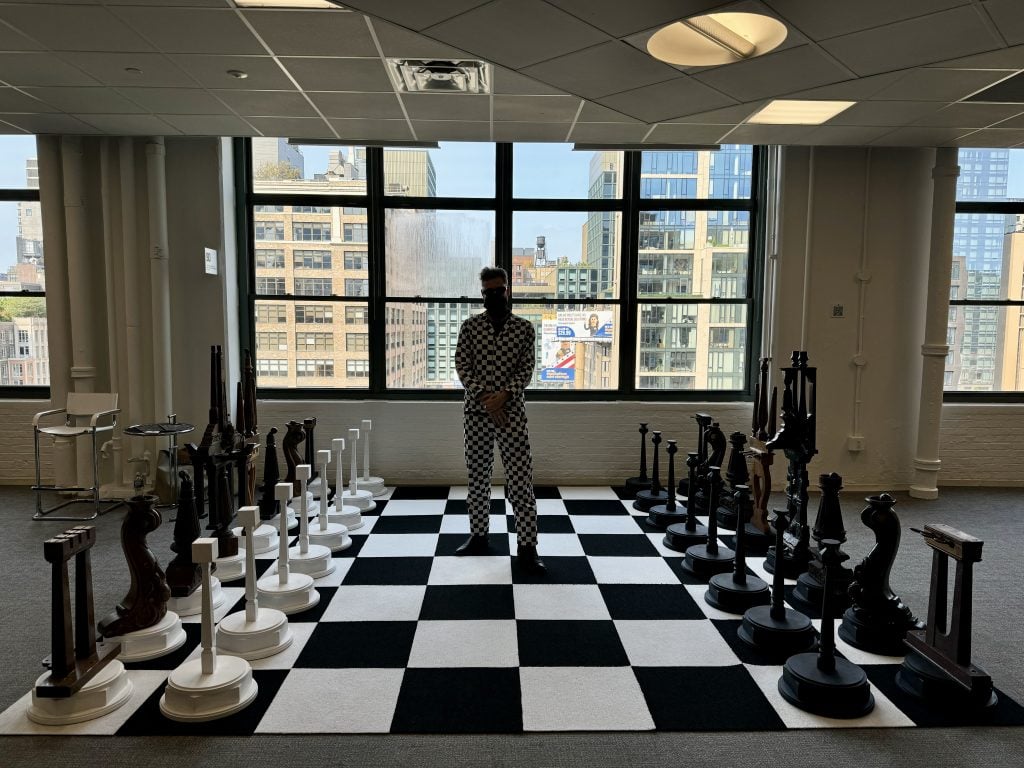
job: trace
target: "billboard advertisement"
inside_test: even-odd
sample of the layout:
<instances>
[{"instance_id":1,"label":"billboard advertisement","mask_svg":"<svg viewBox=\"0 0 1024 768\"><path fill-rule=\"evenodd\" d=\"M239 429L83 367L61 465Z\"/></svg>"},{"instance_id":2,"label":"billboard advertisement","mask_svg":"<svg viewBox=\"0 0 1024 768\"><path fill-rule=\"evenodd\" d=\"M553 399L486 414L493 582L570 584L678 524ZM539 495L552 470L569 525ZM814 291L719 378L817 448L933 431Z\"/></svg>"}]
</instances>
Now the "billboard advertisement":
<instances>
[{"instance_id":1,"label":"billboard advertisement","mask_svg":"<svg viewBox=\"0 0 1024 768\"><path fill-rule=\"evenodd\" d=\"M559 339L557 335L558 321L544 320L542 326L542 365L539 377L540 382L558 382L573 383L575 379L575 343L567 339Z\"/></svg>"},{"instance_id":2,"label":"billboard advertisement","mask_svg":"<svg viewBox=\"0 0 1024 768\"><path fill-rule=\"evenodd\" d=\"M613 312L609 310L580 310L576 311L557 311L555 335L559 340L570 340L576 342L611 342L613 334Z\"/></svg>"}]
</instances>

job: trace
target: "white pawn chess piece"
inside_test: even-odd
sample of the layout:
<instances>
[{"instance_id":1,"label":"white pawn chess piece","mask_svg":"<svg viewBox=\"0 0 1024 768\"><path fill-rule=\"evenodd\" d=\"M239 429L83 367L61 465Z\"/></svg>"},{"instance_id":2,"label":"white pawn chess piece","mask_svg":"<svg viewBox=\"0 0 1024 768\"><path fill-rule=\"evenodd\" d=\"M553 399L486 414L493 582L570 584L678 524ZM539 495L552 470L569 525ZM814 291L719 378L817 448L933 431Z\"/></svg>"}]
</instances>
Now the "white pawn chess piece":
<instances>
[{"instance_id":1,"label":"white pawn chess piece","mask_svg":"<svg viewBox=\"0 0 1024 768\"><path fill-rule=\"evenodd\" d=\"M348 528L344 525L337 523L329 522L328 504L327 493L322 493L318 502L320 509L317 521L309 530L309 541L313 544L323 545L333 552L341 551L351 546L352 541L348 534ZM330 450L317 450L317 457L320 467L320 477L326 478L331 455Z\"/></svg>"},{"instance_id":2,"label":"white pawn chess piece","mask_svg":"<svg viewBox=\"0 0 1024 768\"><path fill-rule=\"evenodd\" d=\"M335 568L331 551L328 547L317 544L310 544L309 533L309 514L306 505L305 486L311 474L311 466L303 464L296 467L296 477L300 486L300 492L297 497L298 501L299 534L296 545L289 549L289 561L293 570L299 573L307 574L314 578L320 578L333 572Z\"/></svg>"},{"instance_id":3,"label":"white pawn chess piece","mask_svg":"<svg viewBox=\"0 0 1024 768\"><path fill-rule=\"evenodd\" d=\"M241 710L255 700L258 690L249 662L236 656L218 656L214 641L214 610L210 593L211 567L217 555L217 540L213 538L197 538L192 544L193 561L200 564L204 586L202 612L200 658L186 661L171 672L159 704L161 712L172 720L187 722L203 722L225 717Z\"/></svg>"},{"instance_id":4,"label":"white pawn chess piece","mask_svg":"<svg viewBox=\"0 0 1024 768\"><path fill-rule=\"evenodd\" d=\"M279 517L279 554L275 573L259 579L256 586L259 599L267 606L276 608L286 614L293 614L313 607L319 602L320 596L313 584L313 577L303 573L292 573L289 562L289 554L286 518ZM292 493L292 483L285 482L275 485L275 497L283 508Z\"/></svg>"},{"instance_id":5,"label":"white pawn chess piece","mask_svg":"<svg viewBox=\"0 0 1024 768\"><path fill-rule=\"evenodd\" d=\"M109 638L109 642L119 642L122 648L117 658L123 662L138 662L151 660L169 654L183 645L187 637L178 614L173 611L168 610L160 621L152 626L115 637Z\"/></svg>"},{"instance_id":6,"label":"white pawn chess piece","mask_svg":"<svg viewBox=\"0 0 1024 768\"><path fill-rule=\"evenodd\" d=\"M373 500L373 494L366 490L359 490L358 485L357 449L360 434L360 430L352 427L349 431L349 444L351 456L349 487L343 492L339 491L342 505L350 505L358 507L362 513L376 510L376 504Z\"/></svg>"},{"instance_id":7,"label":"white pawn chess piece","mask_svg":"<svg viewBox=\"0 0 1024 768\"><path fill-rule=\"evenodd\" d=\"M239 546L239 550L236 554L226 557L220 557L215 561L218 578L223 582L233 581L244 578L246 574L246 561L245 554Z\"/></svg>"},{"instance_id":8,"label":"white pawn chess piece","mask_svg":"<svg viewBox=\"0 0 1024 768\"><path fill-rule=\"evenodd\" d=\"M370 475L370 435L372 428L372 420L365 419L361 421L362 426L361 435L363 442L363 471L357 482L357 488L368 491L375 497L381 496L387 493L383 478Z\"/></svg>"},{"instance_id":9,"label":"white pawn chess piece","mask_svg":"<svg viewBox=\"0 0 1024 768\"><path fill-rule=\"evenodd\" d=\"M284 613L278 610L259 606L256 586L254 532L260 527L258 506L244 506L239 509L238 514L247 542L245 553L247 563L246 576L246 608L222 618L217 628L216 639L217 648L223 653L251 660L271 656L287 648L293 642L293 634Z\"/></svg>"},{"instance_id":10,"label":"white pawn chess piece","mask_svg":"<svg viewBox=\"0 0 1024 768\"><path fill-rule=\"evenodd\" d=\"M335 487L336 491L334 501L328 510L328 522L344 524L349 531L361 527L363 523L359 507L343 503L343 499L345 487L343 475L343 453L346 441L342 438L336 438L331 441L336 461L336 480Z\"/></svg>"},{"instance_id":11,"label":"white pawn chess piece","mask_svg":"<svg viewBox=\"0 0 1024 768\"><path fill-rule=\"evenodd\" d=\"M278 546L278 533L276 527L267 523L262 523L252 532L251 541L254 555L264 554L273 550ZM246 536L242 525L232 529L232 533L239 539L239 547L248 549L250 545L248 541L250 537Z\"/></svg>"}]
</instances>

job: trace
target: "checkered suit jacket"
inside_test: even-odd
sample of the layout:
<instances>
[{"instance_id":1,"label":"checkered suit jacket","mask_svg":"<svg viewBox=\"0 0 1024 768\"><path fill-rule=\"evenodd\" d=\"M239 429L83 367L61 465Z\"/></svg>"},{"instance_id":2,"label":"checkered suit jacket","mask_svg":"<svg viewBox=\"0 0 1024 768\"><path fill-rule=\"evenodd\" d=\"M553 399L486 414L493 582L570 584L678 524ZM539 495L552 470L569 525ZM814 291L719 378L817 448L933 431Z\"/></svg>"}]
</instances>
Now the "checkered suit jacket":
<instances>
[{"instance_id":1,"label":"checkered suit jacket","mask_svg":"<svg viewBox=\"0 0 1024 768\"><path fill-rule=\"evenodd\" d=\"M512 395L506 408L524 410L524 391L532 377L535 365L535 330L529 321L513 314L509 316L500 333L496 334L487 313L483 312L465 319L460 329L455 358L456 370L465 390L465 410L486 412L476 399L483 393L507 390Z\"/></svg>"}]
</instances>

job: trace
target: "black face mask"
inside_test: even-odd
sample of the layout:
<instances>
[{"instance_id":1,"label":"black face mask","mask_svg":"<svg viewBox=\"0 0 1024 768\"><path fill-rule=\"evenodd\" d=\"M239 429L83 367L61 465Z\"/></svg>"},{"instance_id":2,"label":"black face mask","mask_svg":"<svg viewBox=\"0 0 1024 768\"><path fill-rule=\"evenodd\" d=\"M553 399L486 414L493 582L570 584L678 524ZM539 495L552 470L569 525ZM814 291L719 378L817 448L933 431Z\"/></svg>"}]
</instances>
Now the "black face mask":
<instances>
[{"instance_id":1,"label":"black face mask","mask_svg":"<svg viewBox=\"0 0 1024 768\"><path fill-rule=\"evenodd\" d=\"M483 291L484 299L484 306L487 312L494 316L502 316L508 311L509 305L507 295L507 290L504 288L496 288L494 289L488 289Z\"/></svg>"}]
</instances>

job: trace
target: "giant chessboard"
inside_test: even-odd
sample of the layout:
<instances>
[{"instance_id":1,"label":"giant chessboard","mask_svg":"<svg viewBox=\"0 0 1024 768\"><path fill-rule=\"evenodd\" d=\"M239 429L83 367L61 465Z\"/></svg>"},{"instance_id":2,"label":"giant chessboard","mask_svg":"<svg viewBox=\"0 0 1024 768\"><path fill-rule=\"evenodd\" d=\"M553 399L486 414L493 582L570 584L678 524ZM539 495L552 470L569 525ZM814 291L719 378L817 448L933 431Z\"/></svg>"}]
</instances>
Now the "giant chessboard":
<instances>
[{"instance_id":1,"label":"giant chessboard","mask_svg":"<svg viewBox=\"0 0 1024 768\"><path fill-rule=\"evenodd\" d=\"M515 563L514 519L498 488L491 508L491 557L453 557L469 530L464 487L398 487L352 532L353 546L335 556L336 571L315 582L322 598L315 608L289 617L295 638L292 646L276 656L251 662L260 691L253 705L228 718L201 724L174 723L160 715L158 704L169 671L198 650L199 617L185 619L189 642L172 656L127 666L136 690L129 704L97 720L64 727L42 727L27 720L28 694L0 715L0 733L123 735L298 733L510 733L528 731L719 731L849 727L891 727L1024 724L1024 709L1000 692L1000 705L983 715L935 713L902 692L894 682L901 659L864 653L837 641L839 652L866 670L877 704L872 714L857 720L832 720L808 714L783 701L776 688L782 669L736 639L740 617L715 610L703 600L706 587L681 571L682 554L663 547L662 538L612 487L538 487L540 547L549 575L539 578L520 571ZM224 583L227 598L215 618L244 609L242 584ZM750 558L750 570L768 581L762 559ZM261 574L274 562L268 553L256 561Z\"/></svg>"}]
</instances>

